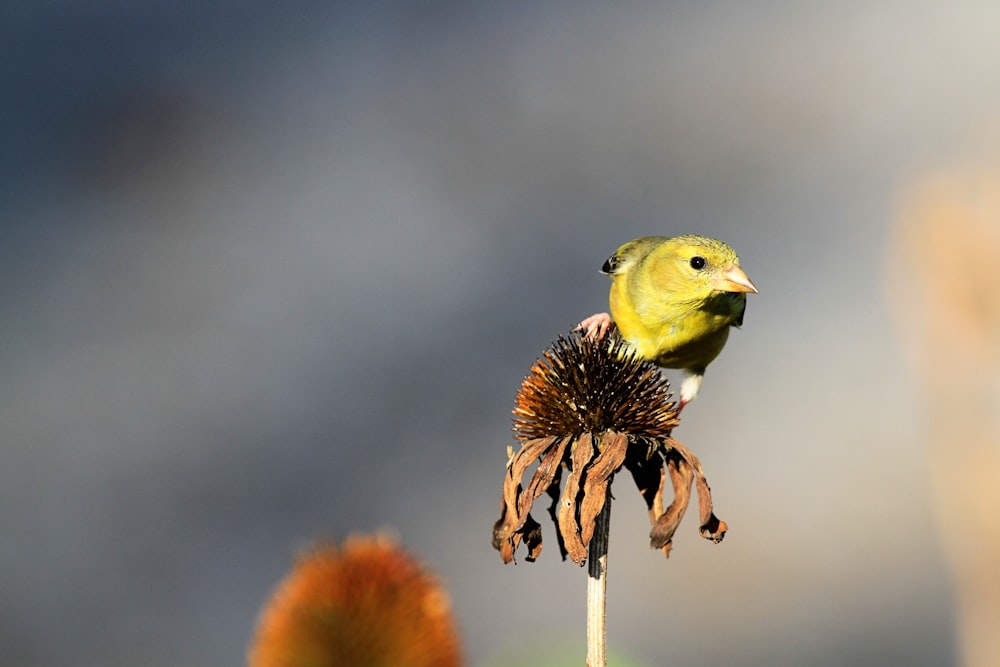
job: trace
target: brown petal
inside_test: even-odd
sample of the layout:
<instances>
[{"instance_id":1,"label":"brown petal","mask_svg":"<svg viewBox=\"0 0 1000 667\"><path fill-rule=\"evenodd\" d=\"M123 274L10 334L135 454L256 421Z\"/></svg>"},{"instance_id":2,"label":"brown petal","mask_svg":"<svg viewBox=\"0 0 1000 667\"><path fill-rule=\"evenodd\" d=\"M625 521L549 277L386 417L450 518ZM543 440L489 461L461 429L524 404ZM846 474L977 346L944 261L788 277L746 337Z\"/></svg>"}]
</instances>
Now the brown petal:
<instances>
[{"instance_id":1,"label":"brown petal","mask_svg":"<svg viewBox=\"0 0 1000 667\"><path fill-rule=\"evenodd\" d=\"M561 466L557 468L553 481L547 491L551 501L548 509L548 513L553 523L557 528L556 533L558 546L562 560L566 560L568 554L566 549L565 542L561 533L558 529L558 512L560 508L560 488L562 472L565 468Z\"/></svg>"},{"instance_id":2,"label":"brown petal","mask_svg":"<svg viewBox=\"0 0 1000 667\"><path fill-rule=\"evenodd\" d=\"M565 482L558 515L559 530L564 541L567 554L574 563L581 565L586 561L587 550L581 538L577 515L577 502L580 492L583 472L593 453L592 437L590 433L585 433L574 442L571 456L572 470Z\"/></svg>"},{"instance_id":3,"label":"brown petal","mask_svg":"<svg viewBox=\"0 0 1000 667\"><path fill-rule=\"evenodd\" d=\"M713 514L711 492L704 476L697 476L696 481L696 489L699 501L700 521L701 519L700 533L702 537L717 543L722 541L728 529L728 525Z\"/></svg>"},{"instance_id":4,"label":"brown petal","mask_svg":"<svg viewBox=\"0 0 1000 667\"><path fill-rule=\"evenodd\" d=\"M664 513L663 502L663 494L666 481L666 475L662 455L657 451L648 456L630 457L626 459L625 465L631 474L639 491L646 503L651 524L655 525L656 521Z\"/></svg>"},{"instance_id":5,"label":"brown petal","mask_svg":"<svg viewBox=\"0 0 1000 667\"><path fill-rule=\"evenodd\" d=\"M513 455L508 464L508 473L505 477L501 505L501 516L493 527L493 546L501 552L501 557L505 563L510 563L520 540L519 533L525 525L533 498L524 503L522 499L523 491L520 481L525 471L556 440L555 436L526 441L517 453ZM539 544L541 539L539 534L538 539Z\"/></svg>"},{"instance_id":6,"label":"brown petal","mask_svg":"<svg viewBox=\"0 0 1000 667\"><path fill-rule=\"evenodd\" d=\"M566 447L572 441L572 436L565 436L557 441L545 453L527 488L519 500L518 509L520 514L526 514L536 499L550 487L561 466L562 460Z\"/></svg>"},{"instance_id":7,"label":"brown petal","mask_svg":"<svg viewBox=\"0 0 1000 667\"><path fill-rule=\"evenodd\" d=\"M525 544L529 552L525 559L530 562L535 561L540 554L542 549L542 540L541 525L528 514L524 523L519 532L523 534Z\"/></svg>"},{"instance_id":8,"label":"brown petal","mask_svg":"<svg viewBox=\"0 0 1000 667\"><path fill-rule=\"evenodd\" d=\"M583 500L581 504L580 515L581 536L584 544L589 544L593 536L596 518L603 508L607 497L607 489L615 472L621 467L626 457L628 446L627 436L610 431L600 437L600 453L587 468Z\"/></svg>"},{"instance_id":9,"label":"brown petal","mask_svg":"<svg viewBox=\"0 0 1000 667\"><path fill-rule=\"evenodd\" d=\"M694 475L689 465L674 449L666 454L666 467L672 482L674 493L674 500L662 515L657 520L650 533L650 539L651 547L662 549L665 555L669 557L672 538L687 508L690 497L690 489Z\"/></svg>"},{"instance_id":10,"label":"brown petal","mask_svg":"<svg viewBox=\"0 0 1000 667\"><path fill-rule=\"evenodd\" d=\"M671 446L683 456L694 470L696 474L696 489L699 502L700 524L700 532L703 537L717 543L722 541L728 529L727 524L719 519L714 515L711 491L704 474L700 461L694 453L678 441L672 439Z\"/></svg>"}]
</instances>

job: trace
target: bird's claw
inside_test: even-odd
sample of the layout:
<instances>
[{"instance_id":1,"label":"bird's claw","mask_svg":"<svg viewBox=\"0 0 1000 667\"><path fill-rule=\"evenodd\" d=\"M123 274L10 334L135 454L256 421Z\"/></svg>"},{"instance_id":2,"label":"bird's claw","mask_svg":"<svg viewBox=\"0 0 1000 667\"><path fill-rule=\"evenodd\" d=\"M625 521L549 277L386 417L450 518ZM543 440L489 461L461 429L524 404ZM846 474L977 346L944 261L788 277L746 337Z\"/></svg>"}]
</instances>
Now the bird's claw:
<instances>
[{"instance_id":1,"label":"bird's claw","mask_svg":"<svg viewBox=\"0 0 1000 667\"><path fill-rule=\"evenodd\" d=\"M574 329L576 331L582 331L584 339L588 339L599 340L604 337L610 328L612 320L608 313L597 313L581 321Z\"/></svg>"}]
</instances>

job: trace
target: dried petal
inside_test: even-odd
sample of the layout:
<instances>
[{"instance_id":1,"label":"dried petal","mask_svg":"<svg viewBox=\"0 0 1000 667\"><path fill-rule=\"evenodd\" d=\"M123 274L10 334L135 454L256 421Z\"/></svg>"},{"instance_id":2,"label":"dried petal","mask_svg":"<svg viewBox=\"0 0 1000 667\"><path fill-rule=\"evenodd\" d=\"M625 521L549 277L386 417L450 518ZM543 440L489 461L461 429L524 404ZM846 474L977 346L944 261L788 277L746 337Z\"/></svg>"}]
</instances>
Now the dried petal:
<instances>
[{"instance_id":1,"label":"dried petal","mask_svg":"<svg viewBox=\"0 0 1000 667\"><path fill-rule=\"evenodd\" d=\"M690 497L690 488L694 477L690 467L684 459L673 450L666 455L666 467L672 483L674 492L674 500L662 515L658 517L650 533L650 543L652 548L662 549L668 558L670 553L672 538L687 508Z\"/></svg>"},{"instance_id":2,"label":"dried petal","mask_svg":"<svg viewBox=\"0 0 1000 667\"><path fill-rule=\"evenodd\" d=\"M525 559L531 563L540 555L542 548L542 542L541 525L534 520L529 513L526 518L524 524L520 530L520 534L523 535L524 541L529 552Z\"/></svg>"},{"instance_id":3,"label":"dried petal","mask_svg":"<svg viewBox=\"0 0 1000 667\"><path fill-rule=\"evenodd\" d=\"M696 476L696 489L699 501L700 524L700 532L703 537L717 543L722 541L728 529L727 524L716 517L713 511L713 505L710 488L705 477L701 463L697 456L689 449L678 441L671 439L671 445L675 451L681 454L695 472Z\"/></svg>"},{"instance_id":4,"label":"dried petal","mask_svg":"<svg viewBox=\"0 0 1000 667\"><path fill-rule=\"evenodd\" d=\"M595 519L604 507L607 496L607 489L615 472L621 467L625 460L628 447L628 439L624 434L609 432L601 437L599 446L601 453L593 459L586 471L586 482L584 488L584 497L580 510L580 527L583 544L589 544L594 534Z\"/></svg>"},{"instance_id":5,"label":"dried petal","mask_svg":"<svg viewBox=\"0 0 1000 667\"><path fill-rule=\"evenodd\" d=\"M594 450L591 433L584 433L574 444L571 456L571 471L565 482L558 518L559 529L564 541L567 553L571 560L580 566L585 562L587 554L586 546L581 537L578 519L578 499L581 494L581 487L583 475L586 466L593 454Z\"/></svg>"},{"instance_id":6,"label":"dried petal","mask_svg":"<svg viewBox=\"0 0 1000 667\"><path fill-rule=\"evenodd\" d=\"M722 541L728 529L728 525L713 513L711 491L704 476L699 475L696 479L696 489L699 500L699 507L701 524L700 533L702 537L717 543Z\"/></svg>"},{"instance_id":7,"label":"dried petal","mask_svg":"<svg viewBox=\"0 0 1000 667\"><path fill-rule=\"evenodd\" d=\"M572 440L569 435L556 442L555 446L550 447L543 457L541 462L526 490L519 502L519 511L523 513L529 510L534 501L551 486L556 475L559 471L565 450Z\"/></svg>"},{"instance_id":8,"label":"dried petal","mask_svg":"<svg viewBox=\"0 0 1000 667\"><path fill-rule=\"evenodd\" d=\"M633 457L627 458L625 464L632 475L637 487L646 502L651 524L655 525L656 521L664 513L663 500L663 493L665 488L666 476L662 455L658 451L648 457Z\"/></svg>"},{"instance_id":9,"label":"dried petal","mask_svg":"<svg viewBox=\"0 0 1000 667\"><path fill-rule=\"evenodd\" d=\"M519 451L513 455L508 463L508 474L505 479L500 518L493 526L493 547L501 551L501 556L505 563L511 562L522 533L535 530L528 541L529 548L540 554L541 544L540 526L532 520L533 526L528 525L531 505L551 484L557 472L562 453L570 441L569 436L558 440L554 436L525 442ZM541 456L542 462L527 489L523 490L520 482L526 469Z\"/></svg>"},{"instance_id":10,"label":"dried petal","mask_svg":"<svg viewBox=\"0 0 1000 667\"><path fill-rule=\"evenodd\" d=\"M553 523L557 528L556 533L561 559L565 561L569 557L562 534L558 528L559 524L558 519L558 512L560 508L560 502L561 496L559 486L561 482L561 475L564 468L560 466L552 483L547 492L550 497L550 504L548 509L548 513Z\"/></svg>"}]
</instances>

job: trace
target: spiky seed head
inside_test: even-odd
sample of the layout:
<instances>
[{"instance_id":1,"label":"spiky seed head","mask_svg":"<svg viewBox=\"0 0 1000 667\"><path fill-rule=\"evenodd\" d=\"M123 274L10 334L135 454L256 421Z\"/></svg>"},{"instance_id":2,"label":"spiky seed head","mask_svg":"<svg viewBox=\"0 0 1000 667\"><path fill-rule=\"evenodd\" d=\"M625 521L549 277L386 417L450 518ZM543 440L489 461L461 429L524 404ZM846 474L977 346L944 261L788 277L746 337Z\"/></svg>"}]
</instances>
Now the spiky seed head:
<instances>
[{"instance_id":1,"label":"spiky seed head","mask_svg":"<svg viewBox=\"0 0 1000 667\"><path fill-rule=\"evenodd\" d=\"M658 439L668 437L678 422L676 404L672 402L668 381L653 364L636 356L616 333L594 340L578 335L559 337L533 366L523 381L515 399L513 431L521 442L538 438L610 431Z\"/></svg>"}]
</instances>

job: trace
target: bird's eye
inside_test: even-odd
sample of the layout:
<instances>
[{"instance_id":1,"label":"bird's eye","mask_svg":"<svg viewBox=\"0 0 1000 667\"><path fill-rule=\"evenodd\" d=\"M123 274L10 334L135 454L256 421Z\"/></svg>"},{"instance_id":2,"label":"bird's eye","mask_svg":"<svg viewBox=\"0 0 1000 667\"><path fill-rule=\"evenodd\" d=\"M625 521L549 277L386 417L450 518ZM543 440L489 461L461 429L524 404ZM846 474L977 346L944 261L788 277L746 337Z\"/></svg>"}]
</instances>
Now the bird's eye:
<instances>
[{"instance_id":1,"label":"bird's eye","mask_svg":"<svg viewBox=\"0 0 1000 667\"><path fill-rule=\"evenodd\" d=\"M693 256L690 261L690 265L693 269L698 270L703 269L706 265L706 261L704 257L698 256Z\"/></svg>"}]
</instances>

